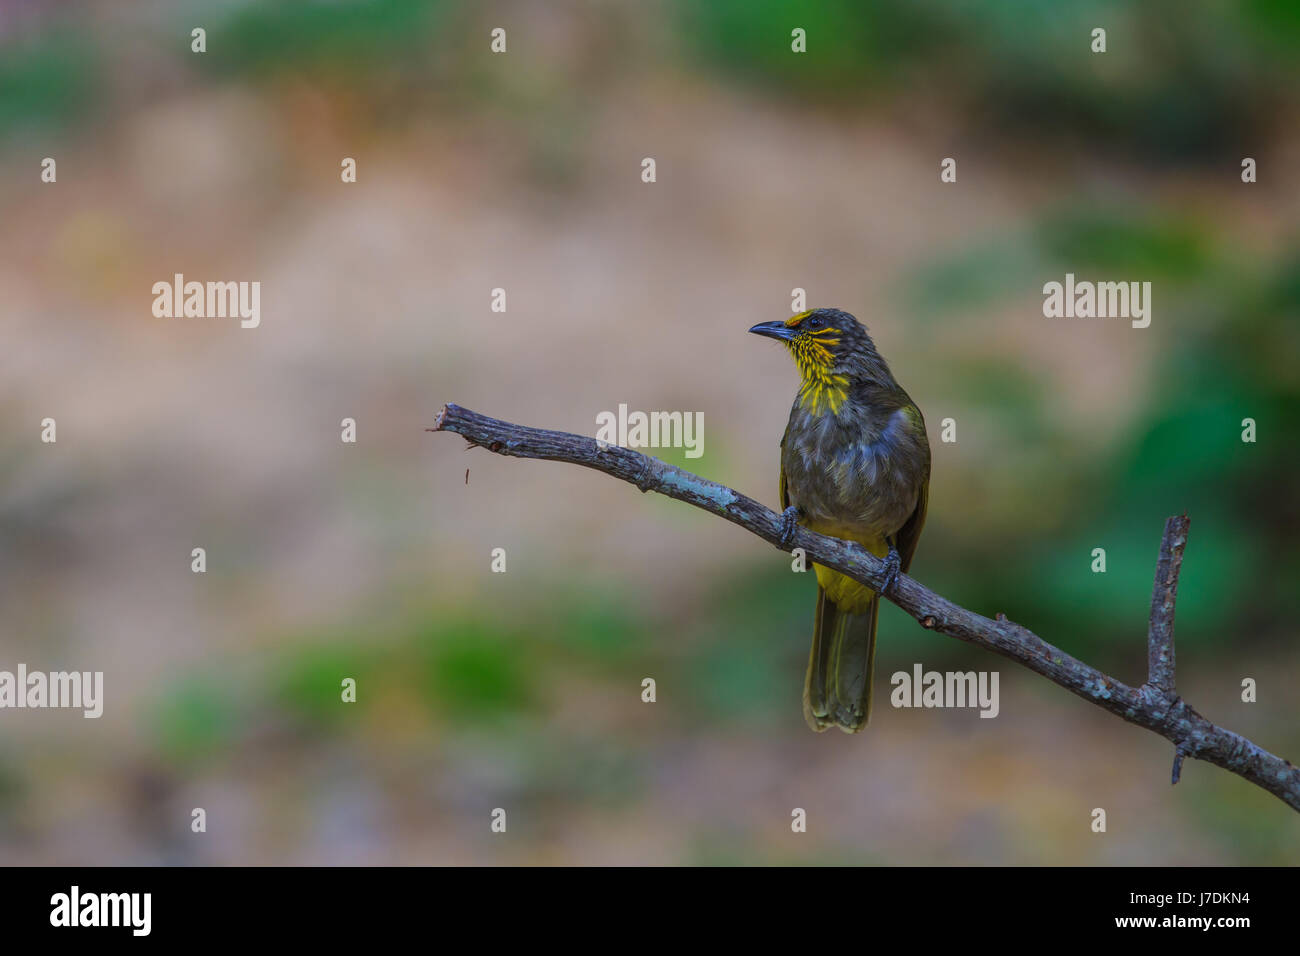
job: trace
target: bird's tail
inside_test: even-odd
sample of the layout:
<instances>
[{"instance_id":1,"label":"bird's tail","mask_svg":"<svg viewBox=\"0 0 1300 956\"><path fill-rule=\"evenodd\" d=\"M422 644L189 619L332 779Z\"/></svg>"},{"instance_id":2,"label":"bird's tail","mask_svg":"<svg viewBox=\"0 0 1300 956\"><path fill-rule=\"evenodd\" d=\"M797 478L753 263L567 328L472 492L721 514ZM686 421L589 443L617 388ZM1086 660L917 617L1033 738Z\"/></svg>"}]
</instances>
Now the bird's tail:
<instances>
[{"instance_id":1,"label":"bird's tail","mask_svg":"<svg viewBox=\"0 0 1300 956\"><path fill-rule=\"evenodd\" d=\"M856 733L866 727L870 716L877 616L880 598L873 595L868 608L857 613L845 612L831 600L824 588L819 587L815 626L803 700L805 718L812 729L819 732L835 726L848 733Z\"/></svg>"}]
</instances>

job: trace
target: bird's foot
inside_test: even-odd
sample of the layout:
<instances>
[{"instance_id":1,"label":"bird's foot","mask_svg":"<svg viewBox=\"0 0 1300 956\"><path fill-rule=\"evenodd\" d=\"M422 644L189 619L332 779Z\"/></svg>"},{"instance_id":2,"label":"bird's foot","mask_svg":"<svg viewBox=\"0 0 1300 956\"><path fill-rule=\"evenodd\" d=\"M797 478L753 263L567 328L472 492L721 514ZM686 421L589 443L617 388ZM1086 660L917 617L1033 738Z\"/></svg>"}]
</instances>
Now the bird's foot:
<instances>
[{"instance_id":1,"label":"bird's foot","mask_svg":"<svg viewBox=\"0 0 1300 956\"><path fill-rule=\"evenodd\" d=\"M895 588L901 569L901 557L891 541L887 555L884 557L885 569L883 583L878 593L883 595Z\"/></svg>"},{"instance_id":2,"label":"bird's foot","mask_svg":"<svg viewBox=\"0 0 1300 956\"><path fill-rule=\"evenodd\" d=\"M785 509L781 516L780 547L785 551L791 551L800 513L798 506L791 505Z\"/></svg>"}]
</instances>

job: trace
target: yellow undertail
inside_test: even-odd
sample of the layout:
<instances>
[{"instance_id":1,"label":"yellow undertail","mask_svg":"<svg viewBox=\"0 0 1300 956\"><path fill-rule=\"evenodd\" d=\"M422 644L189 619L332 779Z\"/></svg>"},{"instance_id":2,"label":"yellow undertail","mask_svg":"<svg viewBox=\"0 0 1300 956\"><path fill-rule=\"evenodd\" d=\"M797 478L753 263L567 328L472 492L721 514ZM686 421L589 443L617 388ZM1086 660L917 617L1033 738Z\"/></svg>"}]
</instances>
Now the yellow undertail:
<instances>
[{"instance_id":1,"label":"yellow undertail","mask_svg":"<svg viewBox=\"0 0 1300 956\"><path fill-rule=\"evenodd\" d=\"M848 733L857 733L867 726L870 717L876 630L879 600L875 591L831 569L814 564L819 586L814 631L803 697L805 719L813 730L820 732L835 726ZM889 548L883 540L859 542L882 558Z\"/></svg>"}]
</instances>

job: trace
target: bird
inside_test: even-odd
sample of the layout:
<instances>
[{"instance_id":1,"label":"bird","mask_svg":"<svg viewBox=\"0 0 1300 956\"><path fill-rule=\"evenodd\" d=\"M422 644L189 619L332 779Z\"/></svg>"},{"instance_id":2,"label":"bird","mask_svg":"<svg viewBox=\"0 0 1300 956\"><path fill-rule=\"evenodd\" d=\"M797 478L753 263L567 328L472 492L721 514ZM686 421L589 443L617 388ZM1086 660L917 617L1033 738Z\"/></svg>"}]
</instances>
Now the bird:
<instances>
[{"instance_id":1,"label":"bird","mask_svg":"<svg viewBox=\"0 0 1300 956\"><path fill-rule=\"evenodd\" d=\"M785 343L802 377L781 443L779 495L782 508L782 543L787 551L796 526L857 543L886 561L886 578L879 592L832 569L814 563L818 589L813 635L803 697L803 712L808 725L819 733L836 726L846 733L859 733L870 719L877 619L880 599L911 566L928 507L931 453L922 412L895 378L864 327L853 315L839 309L819 308L801 312L785 320L760 323L748 331Z\"/></svg>"}]
</instances>

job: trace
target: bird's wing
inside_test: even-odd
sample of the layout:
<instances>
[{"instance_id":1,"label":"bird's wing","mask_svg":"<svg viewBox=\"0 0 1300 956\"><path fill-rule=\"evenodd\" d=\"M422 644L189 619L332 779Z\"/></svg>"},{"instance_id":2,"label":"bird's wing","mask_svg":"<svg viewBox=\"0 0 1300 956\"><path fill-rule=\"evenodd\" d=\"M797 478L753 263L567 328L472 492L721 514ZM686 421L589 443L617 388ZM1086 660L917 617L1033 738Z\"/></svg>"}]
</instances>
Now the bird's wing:
<instances>
[{"instance_id":1,"label":"bird's wing","mask_svg":"<svg viewBox=\"0 0 1300 956\"><path fill-rule=\"evenodd\" d=\"M782 512L789 507L789 500L786 476L784 469L784 455L785 435L783 435L781 442L781 449L782 453L781 460L779 482L779 496Z\"/></svg>"},{"instance_id":2,"label":"bird's wing","mask_svg":"<svg viewBox=\"0 0 1300 956\"><path fill-rule=\"evenodd\" d=\"M928 503L929 476L928 471L919 493L917 503L911 515L896 536L896 546L900 556L900 568L903 573L908 572L925 521Z\"/></svg>"}]
</instances>

